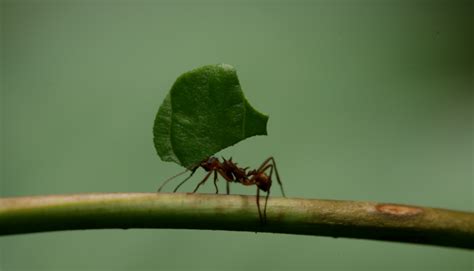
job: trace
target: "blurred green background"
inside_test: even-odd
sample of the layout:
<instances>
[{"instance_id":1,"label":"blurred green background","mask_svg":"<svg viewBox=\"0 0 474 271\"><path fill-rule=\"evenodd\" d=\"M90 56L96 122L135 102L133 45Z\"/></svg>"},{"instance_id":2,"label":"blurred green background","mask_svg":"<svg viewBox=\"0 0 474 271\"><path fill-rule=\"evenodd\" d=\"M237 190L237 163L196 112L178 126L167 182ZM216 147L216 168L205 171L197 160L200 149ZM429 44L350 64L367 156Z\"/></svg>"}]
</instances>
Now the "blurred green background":
<instances>
[{"instance_id":1,"label":"blurred green background","mask_svg":"<svg viewBox=\"0 0 474 271\"><path fill-rule=\"evenodd\" d=\"M180 171L177 165L160 161L152 144L152 126L158 108L174 81L181 73L205 64L229 63L237 68L242 87L251 104L260 111L270 115L268 127L269 136L251 138L223 151L218 155L231 156L242 165L257 166L270 155L275 156L288 195L292 197L382 201L473 211L473 96L474 60L473 1L31 1L1 1L1 196L14 196L98 192L154 192L162 180ZM428 246L372 241L289 235L177 230L93 230L22 235L0 238L0 270L403 270L473 270L473 252ZM255 194L254 189L233 185L234 193ZM182 191L191 190L194 184L190 182ZM211 184L201 191L214 191Z\"/></svg>"}]
</instances>

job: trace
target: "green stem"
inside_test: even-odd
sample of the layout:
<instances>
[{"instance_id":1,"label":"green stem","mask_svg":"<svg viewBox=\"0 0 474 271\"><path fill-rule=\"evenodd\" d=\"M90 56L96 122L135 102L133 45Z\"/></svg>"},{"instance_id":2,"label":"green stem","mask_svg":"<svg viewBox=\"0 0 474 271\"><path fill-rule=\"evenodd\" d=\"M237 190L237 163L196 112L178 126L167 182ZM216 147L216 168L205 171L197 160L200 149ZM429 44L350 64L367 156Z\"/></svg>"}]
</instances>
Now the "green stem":
<instances>
[{"instance_id":1,"label":"green stem","mask_svg":"<svg viewBox=\"0 0 474 271\"><path fill-rule=\"evenodd\" d=\"M108 194L85 194L24 197L0 199L0 235L66 230L118 228L160 228L220 230L279 233L344 237L405 242L474 249L474 213L404 205L367 202L282 198L269 198L267 210L267 224L260 223L256 206L256 198L252 196L230 195L167 193L110 193Z\"/></svg>"}]
</instances>

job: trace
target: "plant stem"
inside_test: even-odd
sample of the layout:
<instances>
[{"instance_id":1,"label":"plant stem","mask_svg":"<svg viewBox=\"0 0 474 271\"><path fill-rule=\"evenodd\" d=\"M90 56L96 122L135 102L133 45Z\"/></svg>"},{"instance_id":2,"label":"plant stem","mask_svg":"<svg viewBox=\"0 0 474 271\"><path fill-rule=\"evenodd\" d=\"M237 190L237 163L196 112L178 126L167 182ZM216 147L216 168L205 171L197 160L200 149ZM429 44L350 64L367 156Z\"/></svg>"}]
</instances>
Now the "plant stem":
<instances>
[{"instance_id":1,"label":"plant stem","mask_svg":"<svg viewBox=\"0 0 474 271\"><path fill-rule=\"evenodd\" d=\"M62 230L119 228L156 228L197 229L264 232L356 238L394 241L474 249L474 213L404 205L366 202L285 198L269 198L267 210L267 222L264 226L259 220L255 196L230 195L167 193L109 193L101 194L58 195L8 198L0 199L0 235L4 235Z\"/></svg>"}]
</instances>

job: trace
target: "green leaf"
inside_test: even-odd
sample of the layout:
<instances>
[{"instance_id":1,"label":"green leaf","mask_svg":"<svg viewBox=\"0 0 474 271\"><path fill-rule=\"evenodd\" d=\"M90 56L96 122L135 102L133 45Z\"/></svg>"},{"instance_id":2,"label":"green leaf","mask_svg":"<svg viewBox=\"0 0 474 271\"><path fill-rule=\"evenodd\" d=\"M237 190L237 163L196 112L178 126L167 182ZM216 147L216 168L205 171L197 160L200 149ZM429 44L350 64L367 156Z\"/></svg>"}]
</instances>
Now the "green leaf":
<instances>
[{"instance_id":1,"label":"green leaf","mask_svg":"<svg viewBox=\"0 0 474 271\"><path fill-rule=\"evenodd\" d=\"M229 146L233 145L246 138L257 135L266 135L267 116L255 110L244 97L235 68L226 64L207 65L182 74L176 81L160 107L156 116L153 130L155 148L163 161L173 161L187 168L192 167L204 159Z\"/></svg>"}]
</instances>

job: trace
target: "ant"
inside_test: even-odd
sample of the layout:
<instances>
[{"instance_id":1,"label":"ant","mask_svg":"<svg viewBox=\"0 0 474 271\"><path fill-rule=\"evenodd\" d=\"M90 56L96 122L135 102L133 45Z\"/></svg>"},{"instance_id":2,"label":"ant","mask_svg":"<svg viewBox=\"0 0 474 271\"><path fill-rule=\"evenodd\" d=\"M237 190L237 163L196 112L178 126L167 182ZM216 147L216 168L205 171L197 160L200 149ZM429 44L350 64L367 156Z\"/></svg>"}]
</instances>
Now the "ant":
<instances>
[{"instance_id":1,"label":"ant","mask_svg":"<svg viewBox=\"0 0 474 271\"><path fill-rule=\"evenodd\" d=\"M267 202L270 194L270 190L272 183L273 170L275 172L283 197L286 197L283 188L276 165L274 158L270 157L263 162L258 169L247 171L248 167L244 168L238 167L236 163L233 162L231 157L229 160L222 158L223 162L221 162L215 157L208 157L196 165L164 181L157 191L161 192L162 188L171 180L185 173L189 170L192 173L177 185L173 192L176 192L185 182L191 178L198 168L202 167L207 173L203 179L198 183L193 192L194 193L207 181L212 174L214 174L214 184L217 194L219 193L217 183L218 175L222 176L226 181L226 193L230 194L230 182L237 182L246 186L253 185L257 186L256 202L259 214L260 221L264 224L266 223L266 214ZM260 190L267 192L265 199L265 204L262 215L260 204Z\"/></svg>"}]
</instances>

